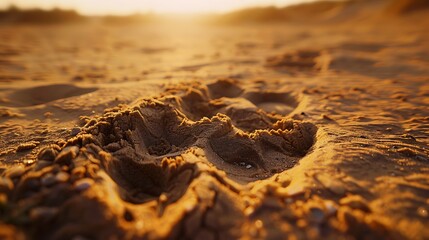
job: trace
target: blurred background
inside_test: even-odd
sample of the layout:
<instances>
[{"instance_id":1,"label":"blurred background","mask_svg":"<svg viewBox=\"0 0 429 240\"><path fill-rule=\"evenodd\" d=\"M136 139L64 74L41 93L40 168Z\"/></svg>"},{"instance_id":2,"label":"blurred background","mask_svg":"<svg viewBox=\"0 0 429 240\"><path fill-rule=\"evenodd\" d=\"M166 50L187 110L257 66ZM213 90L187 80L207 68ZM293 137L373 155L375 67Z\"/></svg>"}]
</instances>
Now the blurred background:
<instances>
[{"instance_id":1,"label":"blurred background","mask_svg":"<svg viewBox=\"0 0 429 240\"><path fill-rule=\"evenodd\" d=\"M161 0L147 0L143 1L127 0L122 1L116 0L103 1L95 0L5 0L0 2L0 19L2 23L53 23L86 21L97 19L110 23L115 20L122 23L136 22L147 23L173 17L192 18L202 21L213 23L276 22L336 20L347 20L354 19L391 17L423 10L429 7L428 1L424 0L326 0L322 1L312 0L242 0L232 1L222 0L209 2L194 0L177 0L173 1Z\"/></svg>"},{"instance_id":2,"label":"blurred background","mask_svg":"<svg viewBox=\"0 0 429 240\"><path fill-rule=\"evenodd\" d=\"M90 115L121 103L129 103L141 95L139 82L144 82L146 87L154 84L195 80L202 81L226 77L238 79L294 77L298 82L309 76L338 78L342 72L349 78L363 75L383 79L411 73L420 74L425 72L429 54L426 50L429 0L363 0L323 1L295 0L222 0L214 1L184 0L107 0L2 0L0 4L0 106L5 117L1 121L6 121L13 112L35 119L49 120L51 110L25 108L53 102L75 96L104 96L95 102L85 101L85 107L79 107L79 111L71 111L61 114L62 118L53 118L60 125L84 115ZM98 90L91 94L81 88ZM36 88L40 86L49 86L44 89Z\"/></svg>"}]
</instances>

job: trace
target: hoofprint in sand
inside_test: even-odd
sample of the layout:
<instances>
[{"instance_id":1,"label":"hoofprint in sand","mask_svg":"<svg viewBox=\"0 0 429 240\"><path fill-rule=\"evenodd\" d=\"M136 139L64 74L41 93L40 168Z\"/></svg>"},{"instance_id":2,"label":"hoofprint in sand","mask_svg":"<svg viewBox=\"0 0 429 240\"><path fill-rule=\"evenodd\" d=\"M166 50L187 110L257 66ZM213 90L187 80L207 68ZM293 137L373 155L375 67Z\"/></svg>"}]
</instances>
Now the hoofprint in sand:
<instances>
[{"instance_id":1,"label":"hoofprint in sand","mask_svg":"<svg viewBox=\"0 0 429 240\"><path fill-rule=\"evenodd\" d=\"M406 25L313 27L279 26L200 29L180 29L166 31L142 27L121 28L96 26L1 27L2 43L0 51L0 105L0 139L2 174L0 181L0 236L63 239L78 237L92 239L184 238L207 239L256 238L283 239L285 235L294 238L421 239L429 237L429 174L429 106L428 33L417 25Z\"/></svg>"}]
</instances>

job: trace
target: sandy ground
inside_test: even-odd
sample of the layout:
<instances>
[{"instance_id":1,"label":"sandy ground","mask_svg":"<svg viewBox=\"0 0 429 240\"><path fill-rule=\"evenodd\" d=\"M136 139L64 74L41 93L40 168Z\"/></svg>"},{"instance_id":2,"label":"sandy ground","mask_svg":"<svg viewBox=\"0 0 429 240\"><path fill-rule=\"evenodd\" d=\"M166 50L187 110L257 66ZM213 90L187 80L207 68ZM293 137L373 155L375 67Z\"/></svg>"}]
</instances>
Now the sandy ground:
<instances>
[{"instance_id":1,"label":"sandy ground","mask_svg":"<svg viewBox=\"0 0 429 240\"><path fill-rule=\"evenodd\" d=\"M429 33L425 22L315 26L286 25L227 27L178 26L174 28L142 26L105 27L96 24L57 26L0 26L0 216L0 236L7 238L64 239L323 239L425 239L429 238L429 53Z\"/></svg>"}]
</instances>

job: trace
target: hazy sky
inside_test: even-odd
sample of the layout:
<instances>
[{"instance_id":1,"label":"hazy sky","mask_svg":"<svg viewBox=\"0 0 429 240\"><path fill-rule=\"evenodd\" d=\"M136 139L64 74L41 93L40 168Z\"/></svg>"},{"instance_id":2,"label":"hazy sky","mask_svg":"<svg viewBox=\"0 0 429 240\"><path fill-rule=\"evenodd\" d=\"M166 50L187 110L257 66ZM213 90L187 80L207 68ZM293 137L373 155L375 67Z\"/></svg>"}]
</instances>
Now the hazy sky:
<instances>
[{"instance_id":1,"label":"hazy sky","mask_svg":"<svg viewBox=\"0 0 429 240\"><path fill-rule=\"evenodd\" d=\"M139 12L178 13L194 13L217 12L223 12L251 6L265 6L270 5L283 6L303 2L309 2L315 0L0 0L0 8L4 8L12 4L19 7L26 8L30 8L35 7L48 9L54 7L66 8L71 9L75 9L84 14L127 14Z\"/></svg>"}]
</instances>

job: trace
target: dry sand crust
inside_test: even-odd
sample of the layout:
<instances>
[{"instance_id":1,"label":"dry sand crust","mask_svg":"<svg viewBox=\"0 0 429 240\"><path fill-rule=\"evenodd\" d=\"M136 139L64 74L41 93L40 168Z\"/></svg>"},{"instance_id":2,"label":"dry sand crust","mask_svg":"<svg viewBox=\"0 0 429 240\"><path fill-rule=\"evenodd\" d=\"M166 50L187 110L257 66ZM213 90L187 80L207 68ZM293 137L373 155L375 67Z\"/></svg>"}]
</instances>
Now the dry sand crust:
<instances>
[{"instance_id":1,"label":"dry sand crust","mask_svg":"<svg viewBox=\"0 0 429 240\"><path fill-rule=\"evenodd\" d=\"M429 68L429 34L426 30L427 21L417 24L403 20L394 23L323 26L265 26L257 29L244 27L202 29L197 27L163 31L159 28L87 26L1 27L0 64L0 238L33 239L302 239L429 239Z\"/></svg>"}]
</instances>

